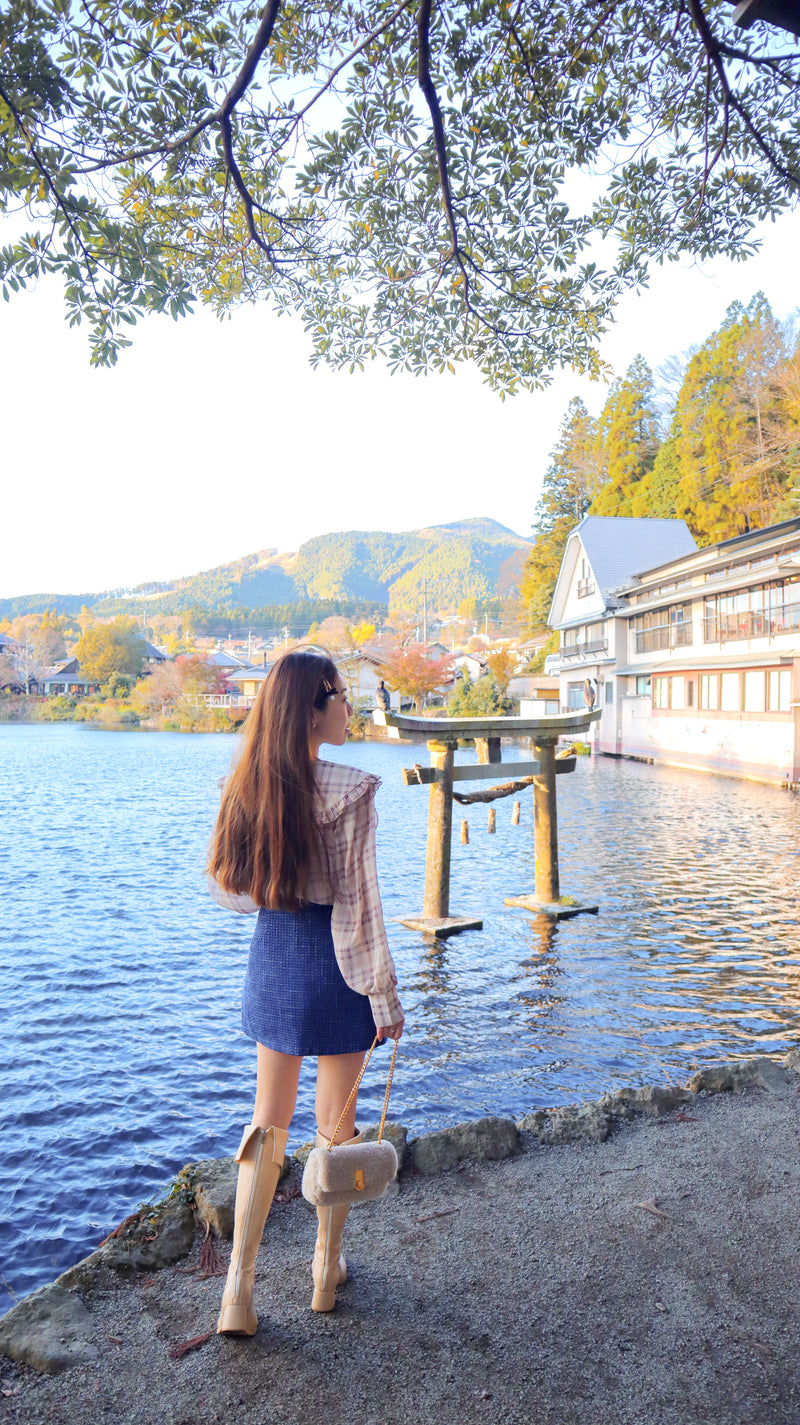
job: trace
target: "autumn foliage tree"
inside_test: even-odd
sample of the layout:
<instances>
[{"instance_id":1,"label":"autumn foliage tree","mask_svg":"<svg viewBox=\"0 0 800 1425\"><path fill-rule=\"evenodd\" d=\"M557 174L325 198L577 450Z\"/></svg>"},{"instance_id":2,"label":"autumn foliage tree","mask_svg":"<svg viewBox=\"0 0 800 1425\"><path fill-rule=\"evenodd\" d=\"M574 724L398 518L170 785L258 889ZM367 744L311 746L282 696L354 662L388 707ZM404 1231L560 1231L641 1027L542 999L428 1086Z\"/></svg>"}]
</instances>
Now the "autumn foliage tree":
<instances>
[{"instance_id":1,"label":"autumn foliage tree","mask_svg":"<svg viewBox=\"0 0 800 1425\"><path fill-rule=\"evenodd\" d=\"M415 712L421 712L427 697L438 691L452 678L453 662L452 658L433 659L428 656L427 645L411 643L394 650L381 666L380 673L389 688L413 700Z\"/></svg>"},{"instance_id":2,"label":"autumn foliage tree","mask_svg":"<svg viewBox=\"0 0 800 1425\"><path fill-rule=\"evenodd\" d=\"M137 632L134 620L121 616L108 623L97 623L85 628L75 649L75 653L83 676L91 682L106 684L114 673L129 677L136 677L141 673L146 645Z\"/></svg>"},{"instance_id":3,"label":"autumn foliage tree","mask_svg":"<svg viewBox=\"0 0 800 1425\"><path fill-rule=\"evenodd\" d=\"M519 660L517 652L509 647L501 647L486 653L485 660L489 674L501 697L506 697L509 683L516 671Z\"/></svg>"},{"instance_id":4,"label":"autumn foliage tree","mask_svg":"<svg viewBox=\"0 0 800 1425\"><path fill-rule=\"evenodd\" d=\"M225 694L231 690L222 670L211 664L200 655L185 655L157 666L152 673L138 683L131 692L131 704L141 716L150 717L163 711L176 709L182 700L205 694Z\"/></svg>"},{"instance_id":5,"label":"autumn foliage tree","mask_svg":"<svg viewBox=\"0 0 800 1425\"><path fill-rule=\"evenodd\" d=\"M800 498L800 345L789 325L778 322L761 292L746 305L733 302L719 328L681 365L666 423L656 419L657 397L649 370L640 356L610 392L600 419L594 423L581 402L574 399L563 422L537 505L534 546L526 562L522 590L531 628L536 631L546 623L566 539L584 515L684 519L700 545L716 542L797 515Z\"/></svg>"}]
</instances>

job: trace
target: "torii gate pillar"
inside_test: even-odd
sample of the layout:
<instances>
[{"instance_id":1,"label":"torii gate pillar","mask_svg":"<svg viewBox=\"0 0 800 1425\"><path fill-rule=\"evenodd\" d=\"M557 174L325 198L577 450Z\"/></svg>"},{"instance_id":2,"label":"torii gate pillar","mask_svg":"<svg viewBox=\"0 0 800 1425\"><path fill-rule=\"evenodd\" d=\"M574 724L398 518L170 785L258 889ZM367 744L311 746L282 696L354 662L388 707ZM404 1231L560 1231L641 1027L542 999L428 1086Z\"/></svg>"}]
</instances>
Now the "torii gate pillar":
<instances>
[{"instance_id":1,"label":"torii gate pillar","mask_svg":"<svg viewBox=\"0 0 800 1425\"><path fill-rule=\"evenodd\" d=\"M467 929L482 929L483 922L481 918L449 916L449 897L452 821L452 800L454 756L458 740L443 739L427 741L430 763L437 779L430 781L423 913L421 917L403 917L401 923L409 928L437 935L448 934Z\"/></svg>"}]
</instances>

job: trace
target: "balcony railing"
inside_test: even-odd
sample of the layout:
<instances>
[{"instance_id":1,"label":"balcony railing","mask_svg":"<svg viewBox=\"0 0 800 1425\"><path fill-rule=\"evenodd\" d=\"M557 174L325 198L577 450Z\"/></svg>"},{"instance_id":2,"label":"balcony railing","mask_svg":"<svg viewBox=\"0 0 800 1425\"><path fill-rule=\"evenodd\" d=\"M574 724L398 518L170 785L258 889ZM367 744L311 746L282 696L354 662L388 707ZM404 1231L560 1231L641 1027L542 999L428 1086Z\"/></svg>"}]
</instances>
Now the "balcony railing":
<instances>
[{"instance_id":1,"label":"balcony railing","mask_svg":"<svg viewBox=\"0 0 800 1425\"><path fill-rule=\"evenodd\" d=\"M772 638L800 630L800 602L768 610L733 612L706 617L703 621L705 643L720 643L744 639Z\"/></svg>"},{"instance_id":2,"label":"balcony railing","mask_svg":"<svg viewBox=\"0 0 800 1425\"><path fill-rule=\"evenodd\" d=\"M577 597L580 598L589 596L595 592L595 582L590 578L579 580L577 587Z\"/></svg>"},{"instance_id":3,"label":"balcony railing","mask_svg":"<svg viewBox=\"0 0 800 1425\"><path fill-rule=\"evenodd\" d=\"M190 706L198 707L225 708L249 707L255 699L250 695L232 693L228 694L218 693L184 694L182 701Z\"/></svg>"},{"instance_id":4,"label":"balcony railing","mask_svg":"<svg viewBox=\"0 0 800 1425\"><path fill-rule=\"evenodd\" d=\"M642 653L683 647L693 644L692 621L685 621L662 625L636 632L634 636L636 653Z\"/></svg>"},{"instance_id":5,"label":"balcony railing","mask_svg":"<svg viewBox=\"0 0 800 1425\"><path fill-rule=\"evenodd\" d=\"M608 638L564 645L558 650L561 658L566 659L607 652L608 648Z\"/></svg>"}]
</instances>

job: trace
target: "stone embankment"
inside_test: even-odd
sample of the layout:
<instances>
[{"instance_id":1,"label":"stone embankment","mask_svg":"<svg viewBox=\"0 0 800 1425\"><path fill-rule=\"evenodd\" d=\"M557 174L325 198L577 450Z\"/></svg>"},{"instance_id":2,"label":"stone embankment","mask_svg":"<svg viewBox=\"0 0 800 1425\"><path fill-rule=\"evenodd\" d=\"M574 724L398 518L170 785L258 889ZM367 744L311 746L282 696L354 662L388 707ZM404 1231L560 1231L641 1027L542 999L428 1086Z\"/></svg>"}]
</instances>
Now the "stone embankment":
<instances>
[{"instance_id":1,"label":"stone embankment","mask_svg":"<svg viewBox=\"0 0 800 1425\"><path fill-rule=\"evenodd\" d=\"M389 1129L402 1166L393 1193L352 1213L348 1229L350 1276L334 1315L320 1319L308 1311L308 1259L314 1218L297 1192L304 1151L286 1161L259 1263L256 1298L263 1320L252 1342L213 1336L219 1284L212 1276L222 1254L209 1243L231 1238L236 1171L232 1158L198 1162L183 1169L168 1200L131 1217L92 1255L14 1307L0 1322L0 1410L12 1421L106 1418L155 1425L221 1419L235 1405L238 1422L289 1422L324 1412L339 1425L370 1425L378 1420L556 1422L567 1425L612 1418L619 1425L799 1425L800 1359L796 1349L800 1166L800 1048L780 1063L764 1056L700 1071L685 1085L621 1089L589 1104L537 1111L516 1122L493 1116L414 1139L398 1124Z\"/></svg>"}]
</instances>

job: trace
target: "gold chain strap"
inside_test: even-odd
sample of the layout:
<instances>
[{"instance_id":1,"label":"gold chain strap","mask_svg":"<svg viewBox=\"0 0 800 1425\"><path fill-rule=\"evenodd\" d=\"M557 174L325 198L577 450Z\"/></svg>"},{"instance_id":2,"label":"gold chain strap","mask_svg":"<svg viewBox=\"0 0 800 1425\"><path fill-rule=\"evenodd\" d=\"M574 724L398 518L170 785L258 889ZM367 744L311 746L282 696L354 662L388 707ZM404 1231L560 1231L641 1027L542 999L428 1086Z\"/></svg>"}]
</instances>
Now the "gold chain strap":
<instances>
[{"instance_id":1,"label":"gold chain strap","mask_svg":"<svg viewBox=\"0 0 800 1425\"><path fill-rule=\"evenodd\" d=\"M371 1046L367 1052L359 1073L328 1145L327 1151L330 1152L335 1144L335 1140L350 1107L357 1093L371 1055L378 1042L377 1034ZM378 1138L377 1142L381 1142L385 1124L398 1046L398 1041L394 1039L392 1057L388 1077Z\"/></svg>"}]
</instances>

